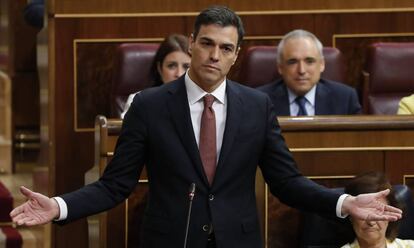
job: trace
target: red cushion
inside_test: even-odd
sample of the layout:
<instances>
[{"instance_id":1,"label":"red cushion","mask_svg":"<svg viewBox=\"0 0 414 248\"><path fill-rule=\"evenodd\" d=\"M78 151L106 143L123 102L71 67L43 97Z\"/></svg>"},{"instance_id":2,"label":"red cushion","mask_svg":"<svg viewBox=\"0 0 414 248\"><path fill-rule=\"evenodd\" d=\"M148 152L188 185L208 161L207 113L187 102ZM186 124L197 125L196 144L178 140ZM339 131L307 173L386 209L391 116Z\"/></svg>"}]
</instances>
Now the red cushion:
<instances>
[{"instance_id":1,"label":"red cushion","mask_svg":"<svg viewBox=\"0 0 414 248\"><path fill-rule=\"evenodd\" d=\"M13 207L13 199L8 189L0 182L0 222L10 222L11 220L9 214Z\"/></svg>"},{"instance_id":2,"label":"red cushion","mask_svg":"<svg viewBox=\"0 0 414 248\"><path fill-rule=\"evenodd\" d=\"M1 227L1 231L4 235L6 238L6 248L21 248L23 243L22 237L18 230L10 226L4 226L6 227ZM0 239L0 243L4 243L1 241Z\"/></svg>"}]
</instances>

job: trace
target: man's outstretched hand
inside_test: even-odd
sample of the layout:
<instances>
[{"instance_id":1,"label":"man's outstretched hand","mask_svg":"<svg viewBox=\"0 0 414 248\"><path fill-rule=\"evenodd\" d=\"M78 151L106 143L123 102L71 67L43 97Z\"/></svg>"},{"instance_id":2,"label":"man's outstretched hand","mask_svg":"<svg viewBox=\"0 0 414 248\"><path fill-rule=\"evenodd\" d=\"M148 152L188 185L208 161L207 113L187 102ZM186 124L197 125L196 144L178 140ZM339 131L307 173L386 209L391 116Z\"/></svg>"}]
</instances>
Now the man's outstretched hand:
<instances>
[{"instance_id":1,"label":"man's outstretched hand","mask_svg":"<svg viewBox=\"0 0 414 248\"><path fill-rule=\"evenodd\" d=\"M389 189L375 193L361 194L355 197L353 196L347 196L344 201L342 207L342 215L349 214L353 218L370 221L396 221L402 217L402 210L388 205L382 202L381 199L384 199L390 192Z\"/></svg>"},{"instance_id":2,"label":"man's outstretched hand","mask_svg":"<svg viewBox=\"0 0 414 248\"><path fill-rule=\"evenodd\" d=\"M48 223L59 216L59 208L57 202L53 199L39 193L32 191L21 185L20 190L23 195L27 197L27 201L21 205L12 210L10 214L12 221L18 225L22 225L31 226L44 224Z\"/></svg>"}]
</instances>

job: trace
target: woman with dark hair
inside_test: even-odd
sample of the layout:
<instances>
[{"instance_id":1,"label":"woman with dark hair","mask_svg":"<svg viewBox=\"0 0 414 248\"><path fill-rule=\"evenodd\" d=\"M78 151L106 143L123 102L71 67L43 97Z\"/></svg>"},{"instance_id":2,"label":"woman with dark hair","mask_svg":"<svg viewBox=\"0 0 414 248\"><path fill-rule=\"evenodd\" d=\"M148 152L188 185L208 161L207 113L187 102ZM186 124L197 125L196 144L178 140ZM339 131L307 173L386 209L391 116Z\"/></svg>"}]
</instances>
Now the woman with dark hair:
<instances>
[{"instance_id":1,"label":"woman with dark hair","mask_svg":"<svg viewBox=\"0 0 414 248\"><path fill-rule=\"evenodd\" d=\"M399 247L403 248L408 247L414 247L414 241L410 240L402 240L397 238L399 221L395 222L381 221L373 221L355 220L351 218L351 221L356 237L353 243L346 244L341 248L382 248L386 247L388 248ZM386 178L384 174L377 172L372 172L355 177L345 188L345 193L354 196L364 193L372 193L383 190L390 189L390 193L386 197L381 200L385 203L398 208L402 208L402 203L398 202L395 196L395 193L390 183Z\"/></svg>"},{"instance_id":2,"label":"woman with dark hair","mask_svg":"<svg viewBox=\"0 0 414 248\"><path fill-rule=\"evenodd\" d=\"M182 74L183 75L190 65L190 56L188 52L189 47L188 38L183 35L177 34L173 34L166 37L164 41L161 43L159 48L155 56L151 69L151 74L155 81L153 86L158 86L172 81L179 78Z\"/></svg>"},{"instance_id":3,"label":"woman with dark hair","mask_svg":"<svg viewBox=\"0 0 414 248\"><path fill-rule=\"evenodd\" d=\"M188 38L183 35L177 34L173 34L166 37L158 49L151 67L151 76L154 80L153 86L159 86L165 83L173 81L177 79L184 74L190 65L190 56L188 52L189 47ZM124 110L121 115L122 119L129 108L132 102L134 97L138 92L137 93L131 94L126 101Z\"/></svg>"}]
</instances>

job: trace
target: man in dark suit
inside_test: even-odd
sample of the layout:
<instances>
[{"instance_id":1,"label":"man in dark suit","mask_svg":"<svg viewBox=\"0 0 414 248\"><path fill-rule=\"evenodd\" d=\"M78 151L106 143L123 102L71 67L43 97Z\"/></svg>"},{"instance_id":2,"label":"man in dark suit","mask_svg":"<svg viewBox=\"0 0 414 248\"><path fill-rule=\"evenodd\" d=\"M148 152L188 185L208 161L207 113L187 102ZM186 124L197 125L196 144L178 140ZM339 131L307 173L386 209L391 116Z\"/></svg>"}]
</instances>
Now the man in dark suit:
<instances>
[{"instance_id":1,"label":"man in dark suit","mask_svg":"<svg viewBox=\"0 0 414 248\"><path fill-rule=\"evenodd\" d=\"M280 116L313 115L348 115L361 113L361 109L356 91L352 88L344 84L323 79L320 77L325 68L325 64L322 52L322 44L313 34L304 30L294 30L284 36L277 48L277 52L278 70L282 77L282 79L258 88L268 94L275 106L276 114Z\"/></svg>"},{"instance_id":2,"label":"man in dark suit","mask_svg":"<svg viewBox=\"0 0 414 248\"><path fill-rule=\"evenodd\" d=\"M240 18L230 9L223 7L212 7L203 11L196 19L194 31L190 38L191 67L185 75L177 80L159 87L146 90L137 95L125 117L122 131L118 141L114 157L99 180L76 191L52 199L22 187L22 193L30 199L10 213L14 222L20 225L34 225L46 223L54 219L63 224L113 207L127 198L136 185L140 173L145 163L149 180L149 199L143 223L143 247L183 247L189 201L188 193L190 184L197 186L193 200L187 247L263 247L257 213L255 193L255 176L258 164L272 193L291 206L334 216L350 215L356 218L395 220L401 218L401 211L383 204L379 200L387 191L357 196L339 195L307 179L300 174L280 132L275 113L269 98L261 92L238 84L226 79L226 75L236 60L244 33Z\"/></svg>"}]
</instances>

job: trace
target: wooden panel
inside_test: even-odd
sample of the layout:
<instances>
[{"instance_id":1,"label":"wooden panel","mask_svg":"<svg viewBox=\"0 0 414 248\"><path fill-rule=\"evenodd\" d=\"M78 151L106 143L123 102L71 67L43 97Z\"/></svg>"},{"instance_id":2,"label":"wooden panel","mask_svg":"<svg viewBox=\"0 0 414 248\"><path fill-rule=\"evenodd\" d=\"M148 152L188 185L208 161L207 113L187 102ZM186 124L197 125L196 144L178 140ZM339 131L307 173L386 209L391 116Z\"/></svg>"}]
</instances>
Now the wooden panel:
<instances>
[{"instance_id":1,"label":"wooden panel","mask_svg":"<svg viewBox=\"0 0 414 248\"><path fill-rule=\"evenodd\" d=\"M352 176L360 173L377 170L384 171L384 153L381 151L372 152L362 151L360 152L293 152L295 160L299 166L300 171L305 175L311 177L328 177L334 175ZM288 141L293 137L289 135L286 137Z\"/></svg>"},{"instance_id":2,"label":"wooden panel","mask_svg":"<svg viewBox=\"0 0 414 248\"><path fill-rule=\"evenodd\" d=\"M149 1L142 1L126 0L122 1L104 0L91 0L87 1L77 0L53 0L51 4L50 12L57 14L92 13L147 13L156 12L160 13L171 12L197 12L213 3L209 0L191 1L172 0L170 1L157 0ZM349 1L335 0L303 0L297 1L281 0L273 1L269 0L261 1L237 0L218 1L214 3L226 5L238 11L266 11L270 10L275 11L306 10L333 10L338 11L342 9L358 9L405 8L414 7L414 3L409 0L389 1L385 0L369 1L347 0Z\"/></svg>"},{"instance_id":3,"label":"wooden panel","mask_svg":"<svg viewBox=\"0 0 414 248\"><path fill-rule=\"evenodd\" d=\"M0 174L5 173L12 173L12 132L11 128L12 124L11 107L11 83L10 79L7 74L6 74L0 70L0 119L2 120L0 123Z\"/></svg>"}]
</instances>

